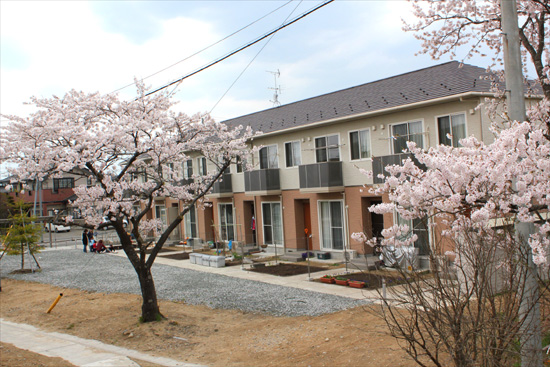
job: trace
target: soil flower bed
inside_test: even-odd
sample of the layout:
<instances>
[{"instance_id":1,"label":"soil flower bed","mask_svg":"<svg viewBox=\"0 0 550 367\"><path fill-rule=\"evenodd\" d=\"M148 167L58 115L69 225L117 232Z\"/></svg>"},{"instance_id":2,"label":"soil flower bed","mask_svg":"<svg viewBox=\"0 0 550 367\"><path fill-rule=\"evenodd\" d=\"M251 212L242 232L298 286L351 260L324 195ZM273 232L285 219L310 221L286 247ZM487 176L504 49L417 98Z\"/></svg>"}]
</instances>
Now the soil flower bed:
<instances>
[{"instance_id":1,"label":"soil flower bed","mask_svg":"<svg viewBox=\"0 0 550 367\"><path fill-rule=\"evenodd\" d=\"M361 272L349 274L339 275L333 278L335 283L338 278L342 283L344 279L350 283L356 281L365 282L364 289L377 289L382 287L382 278L386 279L386 285L391 286L405 283L407 281L399 274L394 272L380 271L374 272ZM322 281L319 277L318 281Z\"/></svg>"},{"instance_id":2,"label":"soil flower bed","mask_svg":"<svg viewBox=\"0 0 550 367\"><path fill-rule=\"evenodd\" d=\"M308 267L304 265L291 264L287 263L278 263L280 264L269 266L259 267L249 270L249 271L280 276L289 276L303 274L308 274ZM325 267L311 266L309 268L311 273L316 272L325 271L329 268Z\"/></svg>"}]
</instances>

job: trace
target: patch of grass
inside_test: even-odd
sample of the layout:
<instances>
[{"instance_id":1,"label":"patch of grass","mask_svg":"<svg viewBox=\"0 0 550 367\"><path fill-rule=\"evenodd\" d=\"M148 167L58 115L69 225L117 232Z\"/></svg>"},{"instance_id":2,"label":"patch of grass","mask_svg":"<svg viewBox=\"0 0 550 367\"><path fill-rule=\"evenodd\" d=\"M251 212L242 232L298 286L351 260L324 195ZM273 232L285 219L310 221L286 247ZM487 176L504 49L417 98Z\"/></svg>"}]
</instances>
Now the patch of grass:
<instances>
[{"instance_id":1,"label":"patch of grass","mask_svg":"<svg viewBox=\"0 0 550 367\"><path fill-rule=\"evenodd\" d=\"M67 330L70 330L74 328L76 326L74 325L76 324L72 323L67 326Z\"/></svg>"},{"instance_id":2,"label":"patch of grass","mask_svg":"<svg viewBox=\"0 0 550 367\"><path fill-rule=\"evenodd\" d=\"M542 335L542 345L543 347L549 345L550 343L550 331Z\"/></svg>"},{"instance_id":3,"label":"patch of grass","mask_svg":"<svg viewBox=\"0 0 550 367\"><path fill-rule=\"evenodd\" d=\"M167 319L160 313L157 313L155 317L155 321L162 321L163 319ZM145 323L143 316L140 316L138 320L139 320L139 324L141 324Z\"/></svg>"}]
</instances>

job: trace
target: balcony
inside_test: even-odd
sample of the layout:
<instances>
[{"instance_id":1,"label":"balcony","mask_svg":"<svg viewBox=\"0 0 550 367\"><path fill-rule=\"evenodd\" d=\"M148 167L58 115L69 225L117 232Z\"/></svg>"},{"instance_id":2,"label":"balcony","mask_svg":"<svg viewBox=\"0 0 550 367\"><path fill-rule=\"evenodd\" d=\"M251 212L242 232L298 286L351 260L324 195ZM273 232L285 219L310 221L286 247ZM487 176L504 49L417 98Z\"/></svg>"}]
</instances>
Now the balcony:
<instances>
[{"instance_id":1,"label":"balcony","mask_svg":"<svg viewBox=\"0 0 550 367\"><path fill-rule=\"evenodd\" d=\"M424 170L427 168L423 165L421 165L411 153L402 153L398 154L376 157L372 157L373 179L373 184L380 184L385 182L385 179L381 179L377 176L383 173L384 177L388 177L389 173L385 171L385 167L389 165L402 165L403 162L409 158L411 158L415 165L419 167L420 169Z\"/></svg>"},{"instance_id":2,"label":"balcony","mask_svg":"<svg viewBox=\"0 0 550 367\"><path fill-rule=\"evenodd\" d=\"M215 182L210 194L210 196L217 197L225 197L230 196L233 194L232 185L232 179L231 174L223 174L220 179L216 182Z\"/></svg>"},{"instance_id":3,"label":"balcony","mask_svg":"<svg viewBox=\"0 0 550 367\"><path fill-rule=\"evenodd\" d=\"M343 184L342 161L336 161L334 162L325 162L307 165L303 165L299 166L299 175L300 191L305 192L334 192L343 190Z\"/></svg>"},{"instance_id":4,"label":"balcony","mask_svg":"<svg viewBox=\"0 0 550 367\"><path fill-rule=\"evenodd\" d=\"M264 169L249 171L244 172L245 190L247 194L262 195L269 195L276 194L280 193L280 171L277 167L277 169Z\"/></svg>"}]
</instances>

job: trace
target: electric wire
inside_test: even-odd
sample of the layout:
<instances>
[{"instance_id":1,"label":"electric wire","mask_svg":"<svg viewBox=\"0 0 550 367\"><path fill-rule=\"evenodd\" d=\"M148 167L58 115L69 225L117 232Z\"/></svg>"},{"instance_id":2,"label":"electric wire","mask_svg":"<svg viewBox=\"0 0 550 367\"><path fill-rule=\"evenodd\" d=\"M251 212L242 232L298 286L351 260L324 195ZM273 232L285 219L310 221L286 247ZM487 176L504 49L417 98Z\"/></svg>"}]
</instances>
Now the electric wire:
<instances>
[{"instance_id":1,"label":"electric wire","mask_svg":"<svg viewBox=\"0 0 550 367\"><path fill-rule=\"evenodd\" d=\"M272 14L281 9L289 4L295 0L289 0L284 4L275 9L261 17L249 24L237 30L225 37L188 56L183 59L176 62L160 70L140 79L145 80L163 72L199 54L220 43L224 41L242 31L248 28L256 23ZM134 85L135 83L133 82L129 84L115 90L111 92L111 94L119 91Z\"/></svg>"},{"instance_id":2,"label":"electric wire","mask_svg":"<svg viewBox=\"0 0 550 367\"><path fill-rule=\"evenodd\" d=\"M169 87L182 81L209 68L214 65L219 63L259 42L268 37L287 27L306 17L312 13L329 4L336 0L328 0L317 6L303 13L299 16L277 28L259 37L253 41L243 46L208 64L178 79L171 82L148 93L144 95L145 97L151 95Z\"/></svg>"},{"instance_id":3,"label":"electric wire","mask_svg":"<svg viewBox=\"0 0 550 367\"><path fill-rule=\"evenodd\" d=\"M228 88L214 105L209 112L210 115L212 112L227 94L250 66L270 42L273 38L275 35L274 33L265 43L256 54L245 67L242 71ZM283 24L287 21L301 4L304 0L300 0L300 1L288 16L287 16L283 22Z\"/></svg>"}]
</instances>

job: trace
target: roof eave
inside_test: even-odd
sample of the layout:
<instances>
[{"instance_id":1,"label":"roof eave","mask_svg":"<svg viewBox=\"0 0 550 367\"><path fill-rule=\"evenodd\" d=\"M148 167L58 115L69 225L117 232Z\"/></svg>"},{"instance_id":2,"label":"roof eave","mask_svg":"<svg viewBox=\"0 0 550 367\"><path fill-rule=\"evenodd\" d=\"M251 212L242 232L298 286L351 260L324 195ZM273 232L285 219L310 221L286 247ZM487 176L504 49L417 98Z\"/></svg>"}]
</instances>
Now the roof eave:
<instances>
[{"instance_id":1,"label":"roof eave","mask_svg":"<svg viewBox=\"0 0 550 367\"><path fill-rule=\"evenodd\" d=\"M403 110L420 108L428 105L444 103L455 100L463 100L469 98L492 97L497 96L493 93L487 92L467 92L454 95L407 104L373 111L364 112L352 115L345 116L307 124L299 126L263 133L259 138L269 137L312 128L365 118L380 115L401 111Z\"/></svg>"}]
</instances>

